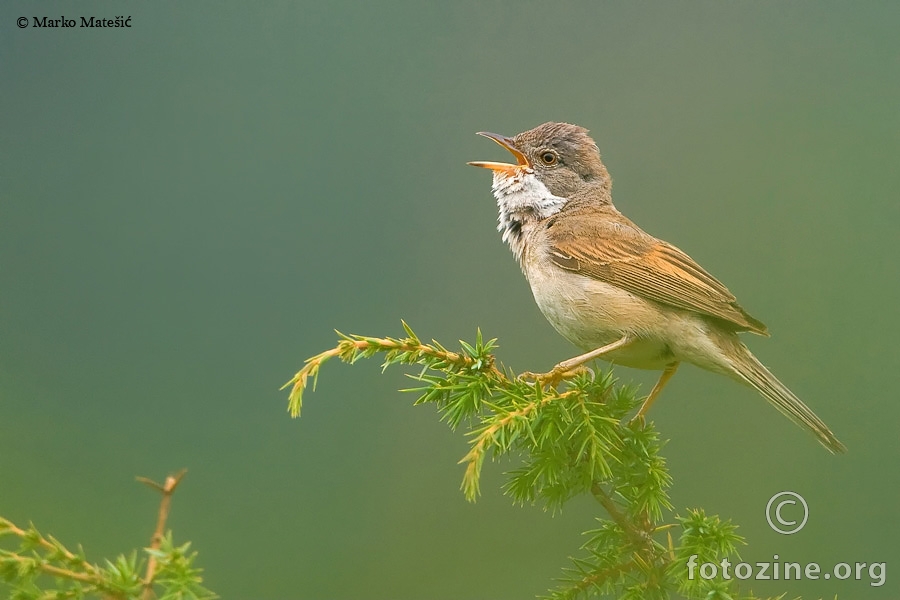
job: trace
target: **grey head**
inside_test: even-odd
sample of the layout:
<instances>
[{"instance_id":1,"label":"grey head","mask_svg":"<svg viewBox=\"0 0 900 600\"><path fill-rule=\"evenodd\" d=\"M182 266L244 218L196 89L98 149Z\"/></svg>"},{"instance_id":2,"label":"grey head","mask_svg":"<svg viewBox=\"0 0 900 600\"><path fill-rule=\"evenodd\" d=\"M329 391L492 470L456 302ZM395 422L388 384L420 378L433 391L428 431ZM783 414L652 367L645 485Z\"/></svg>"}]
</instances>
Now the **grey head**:
<instances>
[{"instance_id":1,"label":"grey head","mask_svg":"<svg viewBox=\"0 0 900 600\"><path fill-rule=\"evenodd\" d=\"M555 197L570 198L585 196L608 202L612 183L608 172L601 160L598 147L585 128L573 124L557 122L548 122L510 138L497 134L482 132L478 134L490 138L511 152L517 160L518 165L505 165L501 163L478 162L469 164L506 172L510 176L514 175L516 170L530 169Z\"/></svg>"},{"instance_id":2,"label":"grey head","mask_svg":"<svg viewBox=\"0 0 900 600\"><path fill-rule=\"evenodd\" d=\"M492 191L498 204L498 229L522 266L525 247L524 232L531 224L545 220L562 211L578 205L611 205L611 179L600 159L599 150L584 128L571 124L550 122L519 134L512 138L493 133L479 132L508 150L516 158L516 164L482 161L468 163L472 165L489 169L493 172Z\"/></svg>"}]
</instances>

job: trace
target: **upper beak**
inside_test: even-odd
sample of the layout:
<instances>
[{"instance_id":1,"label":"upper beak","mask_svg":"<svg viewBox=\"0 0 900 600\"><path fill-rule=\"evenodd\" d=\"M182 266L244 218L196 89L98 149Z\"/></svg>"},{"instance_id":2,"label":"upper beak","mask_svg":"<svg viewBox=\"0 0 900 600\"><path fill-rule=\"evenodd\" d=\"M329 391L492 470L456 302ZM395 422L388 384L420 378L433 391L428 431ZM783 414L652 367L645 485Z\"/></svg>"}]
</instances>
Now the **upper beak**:
<instances>
[{"instance_id":1,"label":"upper beak","mask_svg":"<svg viewBox=\"0 0 900 600\"><path fill-rule=\"evenodd\" d=\"M472 166L480 167L502 172L512 176L523 168L530 167L530 163L524 154L515 147L513 139L502 135L488 132L478 132L477 134L491 139L509 151L517 159L517 164L513 164L487 161L475 161L466 163Z\"/></svg>"}]
</instances>

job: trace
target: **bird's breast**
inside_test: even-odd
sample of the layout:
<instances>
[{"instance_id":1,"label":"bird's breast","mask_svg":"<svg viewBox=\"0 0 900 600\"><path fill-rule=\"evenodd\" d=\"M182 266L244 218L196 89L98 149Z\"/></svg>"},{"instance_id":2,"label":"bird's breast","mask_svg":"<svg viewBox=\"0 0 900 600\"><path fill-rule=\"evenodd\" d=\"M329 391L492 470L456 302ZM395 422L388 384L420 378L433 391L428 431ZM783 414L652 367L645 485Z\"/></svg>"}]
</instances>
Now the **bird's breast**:
<instances>
[{"instance_id":1,"label":"bird's breast","mask_svg":"<svg viewBox=\"0 0 900 600\"><path fill-rule=\"evenodd\" d=\"M671 353L665 342L666 329L670 324L657 305L613 285L556 267L546 256L541 256L539 245L527 249L523 258L523 268L538 306L544 316L563 337L584 350L591 350L613 342L627 335L633 340L631 344L605 357L612 362L637 368L660 369L673 360Z\"/></svg>"}]
</instances>

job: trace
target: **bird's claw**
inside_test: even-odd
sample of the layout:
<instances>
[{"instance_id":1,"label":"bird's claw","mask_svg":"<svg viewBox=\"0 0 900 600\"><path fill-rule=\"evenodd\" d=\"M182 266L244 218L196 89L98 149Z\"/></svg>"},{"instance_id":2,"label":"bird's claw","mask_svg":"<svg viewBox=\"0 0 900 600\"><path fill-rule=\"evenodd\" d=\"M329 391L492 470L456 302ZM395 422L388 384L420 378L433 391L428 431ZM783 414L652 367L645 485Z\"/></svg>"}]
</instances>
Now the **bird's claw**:
<instances>
[{"instance_id":1,"label":"bird's claw","mask_svg":"<svg viewBox=\"0 0 900 600\"><path fill-rule=\"evenodd\" d=\"M570 379L584 372L592 373L587 367L581 366L570 368L561 367L558 365L546 373L523 372L519 375L518 379L526 382L531 381L542 387L548 387L555 388L564 380Z\"/></svg>"}]
</instances>

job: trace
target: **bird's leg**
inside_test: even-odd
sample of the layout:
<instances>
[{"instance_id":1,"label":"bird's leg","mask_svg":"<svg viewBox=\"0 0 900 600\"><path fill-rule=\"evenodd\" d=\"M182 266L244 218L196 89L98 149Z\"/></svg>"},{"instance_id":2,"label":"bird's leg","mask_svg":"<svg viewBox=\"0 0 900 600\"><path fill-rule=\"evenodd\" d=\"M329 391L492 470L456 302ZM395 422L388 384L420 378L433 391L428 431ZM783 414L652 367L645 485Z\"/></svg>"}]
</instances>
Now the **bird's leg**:
<instances>
[{"instance_id":1,"label":"bird's leg","mask_svg":"<svg viewBox=\"0 0 900 600\"><path fill-rule=\"evenodd\" d=\"M584 364L607 353L627 345L630 341L626 335L621 338L611 343L586 353L561 362L548 372L542 374L538 374L527 372L521 374L519 378L526 379L531 379L543 385L547 384L551 386L555 386L564 378L579 371Z\"/></svg>"},{"instance_id":2,"label":"bird's leg","mask_svg":"<svg viewBox=\"0 0 900 600\"><path fill-rule=\"evenodd\" d=\"M645 414L649 409L670 379L675 373L680 363L674 362L666 366L660 377L648 396L644 401L636 415L632 420L643 420Z\"/></svg>"}]
</instances>

